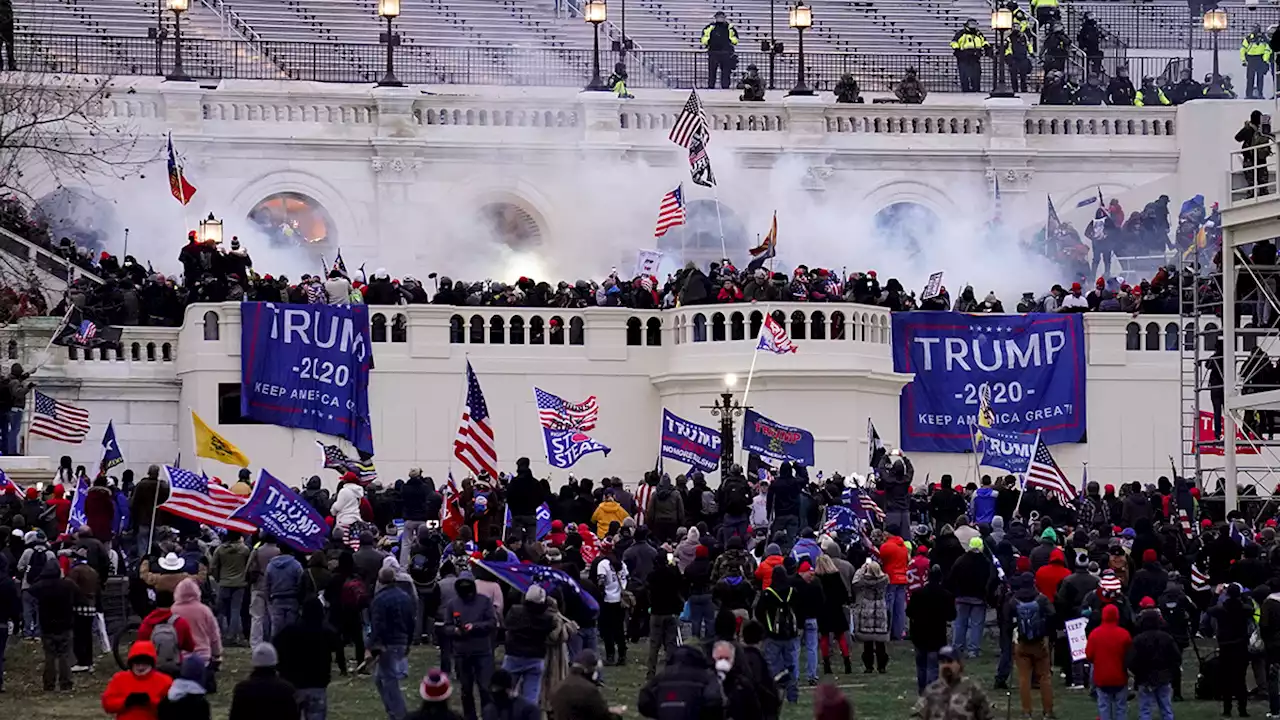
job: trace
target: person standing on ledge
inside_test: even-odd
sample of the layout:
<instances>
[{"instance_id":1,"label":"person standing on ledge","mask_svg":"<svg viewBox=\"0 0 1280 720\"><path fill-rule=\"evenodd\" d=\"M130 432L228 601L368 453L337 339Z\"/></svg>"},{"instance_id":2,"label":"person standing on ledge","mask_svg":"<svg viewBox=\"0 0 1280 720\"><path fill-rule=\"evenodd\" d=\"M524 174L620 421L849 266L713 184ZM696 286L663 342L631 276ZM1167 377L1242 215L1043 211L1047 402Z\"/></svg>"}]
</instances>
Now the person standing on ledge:
<instances>
[{"instance_id":1,"label":"person standing on ledge","mask_svg":"<svg viewBox=\"0 0 1280 720\"><path fill-rule=\"evenodd\" d=\"M990 52L990 47L984 36L978 29L976 19L970 18L965 23L964 27L956 33L951 43L957 63L961 92L980 92L982 71L981 66L982 57Z\"/></svg>"},{"instance_id":2,"label":"person standing on ledge","mask_svg":"<svg viewBox=\"0 0 1280 720\"><path fill-rule=\"evenodd\" d=\"M722 11L716 11L713 22L704 27L701 37L701 43L708 53L708 89L715 89L717 73L719 71L720 89L730 88L730 75L737 63L736 50L738 39L736 28L727 20L726 14Z\"/></svg>"}]
</instances>

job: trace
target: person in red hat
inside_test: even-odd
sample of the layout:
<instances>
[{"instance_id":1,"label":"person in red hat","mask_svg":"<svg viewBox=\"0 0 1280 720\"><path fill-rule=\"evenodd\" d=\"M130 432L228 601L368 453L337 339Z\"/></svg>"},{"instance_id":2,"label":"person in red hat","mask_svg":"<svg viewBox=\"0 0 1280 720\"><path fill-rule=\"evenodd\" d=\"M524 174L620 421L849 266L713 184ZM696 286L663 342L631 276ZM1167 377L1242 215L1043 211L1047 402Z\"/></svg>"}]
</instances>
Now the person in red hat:
<instances>
[{"instance_id":1,"label":"person in red hat","mask_svg":"<svg viewBox=\"0 0 1280 720\"><path fill-rule=\"evenodd\" d=\"M1082 312L1088 309L1088 303L1087 299L1082 293L1082 287L1080 283L1076 282L1071 284L1070 291L1062 298L1061 310L1067 312Z\"/></svg>"},{"instance_id":2,"label":"person in red hat","mask_svg":"<svg viewBox=\"0 0 1280 720\"><path fill-rule=\"evenodd\" d=\"M1093 666L1093 684L1097 693L1098 720L1123 720L1127 717L1126 708L1128 697L1128 672L1126 658L1133 641L1130 633L1119 625L1120 612L1114 604L1103 607L1101 625L1089 633L1086 646L1086 658Z\"/></svg>"}]
</instances>

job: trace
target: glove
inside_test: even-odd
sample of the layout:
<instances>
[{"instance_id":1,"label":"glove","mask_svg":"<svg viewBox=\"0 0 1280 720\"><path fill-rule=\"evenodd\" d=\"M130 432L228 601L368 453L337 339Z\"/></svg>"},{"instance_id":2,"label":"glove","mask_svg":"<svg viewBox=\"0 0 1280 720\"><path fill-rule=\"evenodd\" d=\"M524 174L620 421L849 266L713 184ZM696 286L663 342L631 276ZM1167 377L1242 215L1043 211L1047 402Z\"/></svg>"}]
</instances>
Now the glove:
<instances>
[{"instance_id":1,"label":"glove","mask_svg":"<svg viewBox=\"0 0 1280 720\"><path fill-rule=\"evenodd\" d=\"M124 708L143 707L148 707L151 703L151 698L145 693L138 692L132 693L125 697Z\"/></svg>"}]
</instances>

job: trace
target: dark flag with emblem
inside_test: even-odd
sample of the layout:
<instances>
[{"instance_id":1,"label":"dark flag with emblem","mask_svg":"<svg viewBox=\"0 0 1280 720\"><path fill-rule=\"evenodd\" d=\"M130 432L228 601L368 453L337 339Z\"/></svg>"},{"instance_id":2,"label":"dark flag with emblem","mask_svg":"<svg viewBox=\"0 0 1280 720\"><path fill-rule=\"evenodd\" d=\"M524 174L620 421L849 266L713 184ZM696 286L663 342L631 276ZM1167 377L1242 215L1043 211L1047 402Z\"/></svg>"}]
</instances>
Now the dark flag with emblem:
<instances>
[{"instance_id":1,"label":"dark flag with emblem","mask_svg":"<svg viewBox=\"0 0 1280 720\"><path fill-rule=\"evenodd\" d=\"M881 459L886 452L882 441L874 425L873 421L869 417L867 430L869 451L869 466L873 471L879 466Z\"/></svg>"},{"instance_id":2,"label":"dark flag with emblem","mask_svg":"<svg viewBox=\"0 0 1280 720\"><path fill-rule=\"evenodd\" d=\"M707 187L714 187L716 182L705 147L705 141L701 136L692 138L688 147L689 151L689 161L691 168L691 177L694 183Z\"/></svg>"},{"instance_id":3,"label":"dark flag with emblem","mask_svg":"<svg viewBox=\"0 0 1280 720\"><path fill-rule=\"evenodd\" d=\"M341 474L348 472L354 472L361 483L368 483L377 479L377 473L372 459L365 461L358 458L349 458L337 445L326 445L320 442L316 441L322 452L323 468L335 470Z\"/></svg>"},{"instance_id":4,"label":"dark flag with emblem","mask_svg":"<svg viewBox=\"0 0 1280 720\"><path fill-rule=\"evenodd\" d=\"M122 335L122 329L118 327L101 326L84 317L80 309L73 307L53 340L53 344L69 347L92 348L104 347L113 348L119 347Z\"/></svg>"}]
</instances>

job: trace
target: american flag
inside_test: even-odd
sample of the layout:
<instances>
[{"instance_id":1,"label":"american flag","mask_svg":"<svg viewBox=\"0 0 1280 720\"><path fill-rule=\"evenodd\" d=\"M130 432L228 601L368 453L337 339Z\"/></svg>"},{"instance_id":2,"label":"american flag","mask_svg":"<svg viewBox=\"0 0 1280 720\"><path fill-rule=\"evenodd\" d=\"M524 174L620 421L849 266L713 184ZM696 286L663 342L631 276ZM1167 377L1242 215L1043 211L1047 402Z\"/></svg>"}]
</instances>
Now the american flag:
<instances>
[{"instance_id":1,"label":"american flag","mask_svg":"<svg viewBox=\"0 0 1280 720\"><path fill-rule=\"evenodd\" d=\"M588 431L595 428L600 413L596 396L590 396L581 403L570 403L557 396L535 387L535 398L539 413L539 419L542 427L557 430L575 430Z\"/></svg>"},{"instance_id":2,"label":"american flag","mask_svg":"<svg viewBox=\"0 0 1280 720\"><path fill-rule=\"evenodd\" d=\"M475 474L487 473L490 477L498 477L495 435L489 420L489 410L476 376L468 360L466 367L467 389L466 401L454 446L454 456Z\"/></svg>"},{"instance_id":3,"label":"american flag","mask_svg":"<svg viewBox=\"0 0 1280 720\"><path fill-rule=\"evenodd\" d=\"M655 229L655 237L662 237L672 227L684 225L687 219L682 184L673 190L664 195L660 204L660 210Z\"/></svg>"},{"instance_id":4,"label":"american flag","mask_svg":"<svg viewBox=\"0 0 1280 720\"><path fill-rule=\"evenodd\" d=\"M1194 528L1190 518L1186 510L1179 509L1177 513L1178 521L1184 536L1189 539L1189 538L1193 537Z\"/></svg>"},{"instance_id":5,"label":"american flag","mask_svg":"<svg viewBox=\"0 0 1280 720\"><path fill-rule=\"evenodd\" d=\"M355 473L361 483L368 483L377 479L377 473L373 461L363 462L358 457L353 459L348 457L341 448L335 445L326 445L320 442L316 441L321 450L323 459L323 468L332 469L342 474L349 472Z\"/></svg>"},{"instance_id":6,"label":"american flag","mask_svg":"<svg viewBox=\"0 0 1280 720\"><path fill-rule=\"evenodd\" d=\"M84 440L90 428L88 421L89 411L59 401L38 391L34 391L34 412L30 428L30 433L58 441L78 444Z\"/></svg>"},{"instance_id":7,"label":"american flag","mask_svg":"<svg viewBox=\"0 0 1280 720\"><path fill-rule=\"evenodd\" d=\"M80 324L73 336L74 341L80 344L86 344L97 335L97 327L92 321L84 320Z\"/></svg>"},{"instance_id":8,"label":"american flag","mask_svg":"<svg viewBox=\"0 0 1280 720\"><path fill-rule=\"evenodd\" d=\"M17 487L7 476L1 469L0 472L0 495L5 494L12 494L16 495L20 494Z\"/></svg>"},{"instance_id":9,"label":"american flag","mask_svg":"<svg viewBox=\"0 0 1280 720\"><path fill-rule=\"evenodd\" d=\"M709 141L709 129L705 112L697 93L693 90L677 118L668 139L689 150L694 138L700 139L703 145Z\"/></svg>"},{"instance_id":10,"label":"american flag","mask_svg":"<svg viewBox=\"0 0 1280 720\"><path fill-rule=\"evenodd\" d=\"M1201 591L1208 590L1210 586L1210 577L1200 569L1196 564L1191 565L1190 584L1192 591Z\"/></svg>"},{"instance_id":11,"label":"american flag","mask_svg":"<svg viewBox=\"0 0 1280 720\"><path fill-rule=\"evenodd\" d=\"M1041 488L1046 492L1057 497L1063 505L1069 505L1075 496L1075 491L1067 477L1057 464L1038 433L1035 447L1026 476L1026 485Z\"/></svg>"},{"instance_id":12,"label":"american flag","mask_svg":"<svg viewBox=\"0 0 1280 720\"><path fill-rule=\"evenodd\" d=\"M789 337L784 327L770 315L766 315L759 336L757 350L768 350L776 354L796 353L797 348Z\"/></svg>"},{"instance_id":13,"label":"american flag","mask_svg":"<svg viewBox=\"0 0 1280 720\"><path fill-rule=\"evenodd\" d=\"M869 492L865 490L855 488L854 491L858 509L868 518L874 516L878 522L883 523L886 517L884 512L871 496Z\"/></svg>"},{"instance_id":14,"label":"american flag","mask_svg":"<svg viewBox=\"0 0 1280 720\"><path fill-rule=\"evenodd\" d=\"M220 485L211 482L203 473L199 475L184 469L166 466L165 470L170 484L170 498L159 507L171 513L204 524L250 535L257 530L256 526L244 520L232 519L231 515L245 503L245 498L236 495Z\"/></svg>"},{"instance_id":15,"label":"american flag","mask_svg":"<svg viewBox=\"0 0 1280 720\"><path fill-rule=\"evenodd\" d=\"M645 518L647 507L655 487L645 482L641 482L634 494L636 506L636 521L637 525L646 525Z\"/></svg>"},{"instance_id":16,"label":"american flag","mask_svg":"<svg viewBox=\"0 0 1280 720\"><path fill-rule=\"evenodd\" d=\"M826 520L822 530L827 533L833 533L845 530L850 530L856 528L856 516L852 509L844 506L828 506Z\"/></svg>"}]
</instances>

